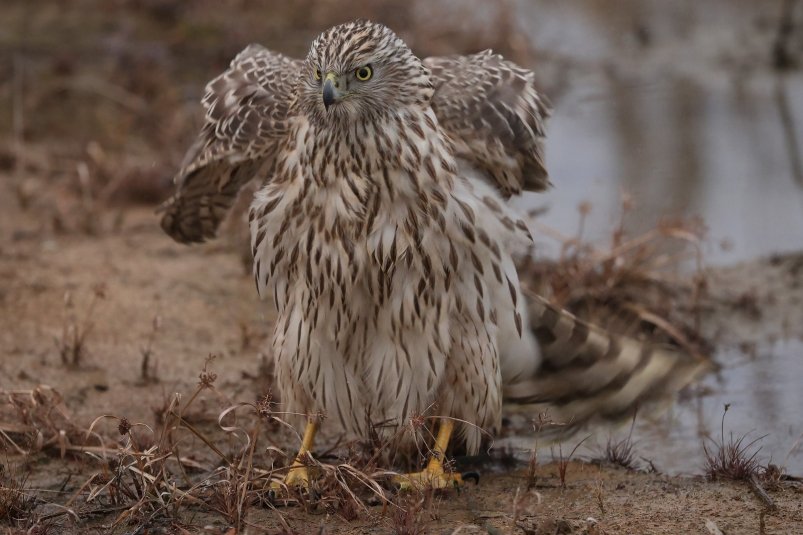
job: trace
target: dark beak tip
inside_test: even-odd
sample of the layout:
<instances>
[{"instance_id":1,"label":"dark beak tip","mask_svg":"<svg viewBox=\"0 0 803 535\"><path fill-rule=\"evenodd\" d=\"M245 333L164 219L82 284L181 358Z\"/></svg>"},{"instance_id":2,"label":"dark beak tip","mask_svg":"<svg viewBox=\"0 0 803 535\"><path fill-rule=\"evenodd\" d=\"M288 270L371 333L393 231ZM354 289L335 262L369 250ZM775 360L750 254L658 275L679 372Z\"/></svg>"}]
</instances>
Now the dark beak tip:
<instances>
[{"instance_id":1,"label":"dark beak tip","mask_svg":"<svg viewBox=\"0 0 803 535\"><path fill-rule=\"evenodd\" d=\"M327 80L324 84L322 93L324 106L327 110L335 101L335 94L333 84Z\"/></svg>"}]
</instances>

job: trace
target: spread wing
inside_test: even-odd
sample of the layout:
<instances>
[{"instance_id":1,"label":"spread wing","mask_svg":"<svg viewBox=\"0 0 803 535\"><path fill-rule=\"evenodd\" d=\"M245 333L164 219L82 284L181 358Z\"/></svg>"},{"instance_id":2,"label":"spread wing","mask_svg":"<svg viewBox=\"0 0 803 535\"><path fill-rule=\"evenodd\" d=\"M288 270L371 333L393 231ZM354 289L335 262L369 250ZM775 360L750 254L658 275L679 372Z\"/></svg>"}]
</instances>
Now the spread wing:
<instances>
[{"instance_id":1,"label":"spread wing","mask_svg":"<svg viewBox=\"0 0 803 535\"><path fill-rule=\"evenodd\" d=\"M161 226L174 239L182 243L202 242L215 236L218 227L244 185L254 177L269 175L275 158L278 143L287 131L288 115L301 62L268 50L259 45L250 45L236 56L226 71L208 84L202 102L206 112L204 125L196 141L186 155L181 169L175 177L177 192L161 206L162 215Z\"/></svg>"},{"instance_id":2,"label":"spread wing","mask_svg":"<svg viewBox=\"0 0 803 535\"><path fill-rule=\"evenodd\" d=\"M508 196L519 193L523 190L540 191L550 186L544 160L545 121L551 112L546 99L537 92L534 86L534 75L488 50L471 56L431 57L423 61L431 71L435 89L432 106L440 123L456 144L458 155L477 166L491 178L503 195Z\"/></svg>"}]
</instances>

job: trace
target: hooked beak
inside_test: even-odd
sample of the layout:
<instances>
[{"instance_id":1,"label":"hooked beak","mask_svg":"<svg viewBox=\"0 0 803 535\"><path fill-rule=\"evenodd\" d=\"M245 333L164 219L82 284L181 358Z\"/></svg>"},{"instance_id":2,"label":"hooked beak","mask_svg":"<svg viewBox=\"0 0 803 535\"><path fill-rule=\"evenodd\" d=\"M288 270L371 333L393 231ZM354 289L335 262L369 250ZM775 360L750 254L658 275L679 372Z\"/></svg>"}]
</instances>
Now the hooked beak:
<instances>
[{"instance_id":1,"label":"hooked beak","mask_svg":"<svg viewBox=\"0 0 803 535\"><path fill-rule=\"evenodd\" d=\"M337 102L342 98L343 94L341 90L341 82L337 75L332 72L328 72L324 78L322 94L324 106L328 110L329 107Z\"/></svg>"}]
</instances>

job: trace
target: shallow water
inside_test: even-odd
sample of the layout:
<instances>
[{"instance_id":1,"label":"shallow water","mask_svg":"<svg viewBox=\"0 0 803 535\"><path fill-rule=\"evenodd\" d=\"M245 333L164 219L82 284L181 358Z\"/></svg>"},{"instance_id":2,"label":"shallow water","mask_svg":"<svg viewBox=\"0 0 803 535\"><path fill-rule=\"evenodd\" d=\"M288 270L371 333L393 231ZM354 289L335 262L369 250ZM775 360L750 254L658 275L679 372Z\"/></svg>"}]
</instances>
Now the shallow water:
<instances>
[{"instance_id":1,"label":"shallow water","mask_svg":"<svg viewBox=\"0 0 803 535\"><path fill-rule=\"evenodd\" d=\"M757 459L786 467L790 474L803 475L803 391L800 387L800 379L803 375L803 342L796 340L785 340L759 348L755 357L748 357L735 351L725 355L718 355L718 360L728 364L720 374L707 377L701 384L709 393L678 403L669 415L655 422L641 422L634 431L637 449L646 457L653 459L660 469L672 472L700 472L704 464L701 437L708 437L717 443L722 443L721 421L725 404L729 404L724 423L725 444L746 434L745 445L754 439L758 439L750 454L760 448ZM709 447L715 443L706 441Z\"/></svg>"},{"instance_id":2,"label":"shallow water","mask_svg":"<svg viewBox=\"0 0 803 535\"><path fill-rule=\"evenodd\" d=\"M660 218L678 216L701 216L709 229L705 251L708 264L727 264L777 252L803 249L803 111L803 72L780 74L772 69L769 61L773 32L761 29L773 26L781 4L777 2L679 2L643 1L617 2L615 9L597 0L562 2L520 2L521 23L536 49L539 78L554 101L554 114L548 126L547 162L555 187L545 195L528 196L521 205L550 207L540 222L571 236L577 231L579 219L576 207L585 200L592 204L583 237L604 245L619 217L622 191L630 193L637 205L626 221L634 234L653 227ZM555 243L541 239L542 252L555 251Z\"/></svg>"},{"instance_id":3,"label":"shallow water","mask_svg":"<svg viewBox=\"0 0 803 535\"><path fill-rule=\"evenodd\" d=\"M803 475L803 391L800 387L800 379L803 375L803 341L786 339L759 349L755 357L749 358L737 352L718 356L718 361L728 363L720 373L709 375L699 384L701 393L676 401L670 409L656 418L640 415L633 430L632 440L635 465L647 469L650 463L664 474L700 474L705 472L704 443L713 453L722 441L722 429L726 444L745 435L744 447L755 439L755 444L746 449L748 457L756 452L756 458L763 466L770 462L783 467L788 474ZM562 445L564 457L585 435L592 435L577 451L577 457L587 459L602 459L608 439L615 443L628 437L630 427L627 421L618 427L602 426L582 431ZM496 441L496 446L510 451L521 460L529 460L535 441L533 436L522 433ZM553 445L539 449L539 459L559 456ZM722 427L722 418L726 403L729 407Z\"/></svg>"},{"instance_id":4,"label":"shallow water","mask_svg":"<svg viewBox=\"0 0 803 535\"><path fill-rule=\"evenodd\" d=\"M700 216L709 230L704 247L706 264L724 265L785 251L803 251L803 91L803 75L799 70L782 74L772 69L769 60L773 33L781 2L628 0L613 4L597 0L559 2L519 1L520 24L537 49L540 80L554 100L554 114L549 124L547 155L554 188L545 195L531 195L520 201L522 208L547 207L548 211L537 220L564 235L576 235L579 221L577 206L586 200L592 204L582 237L604 247L620 217L621 191L631 193L636 205L625 221L631 234L651 228L663 217ZM725 403L731 404L725 422L725 439L749 433L747 441L762 436L759 458L785 466L791 473L803 474L803 393L803 343L795 340L761 344L754 358L733 349L715 355L723 370L703 380L708 394L678 402L668 414L652 424L640 418L634 433L638 454L652 460L659 469L675 473L702 473L704 435L720 441L720 421ZM537 234L538 253L554 256L559 243ZM527 456L533 440L519 437L508 442ZM597 433L594 440L604 448L609 431ZM585 456L599 455L599 448L583 448L578 451ZM616 431L619 439L627 435L627 427Z\"/></svg>"}]
</instances>

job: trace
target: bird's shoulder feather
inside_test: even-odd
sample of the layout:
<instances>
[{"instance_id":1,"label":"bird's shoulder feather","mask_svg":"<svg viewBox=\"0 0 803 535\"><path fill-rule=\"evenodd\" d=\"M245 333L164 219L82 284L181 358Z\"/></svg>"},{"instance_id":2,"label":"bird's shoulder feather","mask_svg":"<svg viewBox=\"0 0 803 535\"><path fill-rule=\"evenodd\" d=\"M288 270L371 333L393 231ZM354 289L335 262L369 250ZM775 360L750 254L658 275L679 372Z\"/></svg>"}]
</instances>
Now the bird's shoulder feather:
<instances>
[{"instance_id":1,"label":"bird's shoulder feather","mask_svg":"<svg viewBox=\"0 0 803 535\"><path fill-rule=\"evenodd\" d=\"M431 57L424 60L424 64L430 69L435 91L432 101L432 106L442 127L455 142L459 156L471 161L486 173L504 196L519 194L522 190L543 191L549 184L544 158L545 122L551 111L545 97L536 90L534 73L519 66L488 50L476 54L465 56Z\"/></svg>"},{"instance_id":2,"label":"bird's shoulder feather","mask_svg":"<svg viewBox=\"0 0 803 535\"><path fill-rule=\"evenodd\" d=\"M272 165L278 143L286 134L295 92L295 85L302 62L269 50L257 44L252 44L239 53L232 61L228 69L207 84L202 102L205 111L204 122L198 137L185 156L180 170L175 177L176 193L162 205L162 228L180 243L201 242L214 237L219 226L243 186L267 167Z\"/></svg>"}]
</instances>

